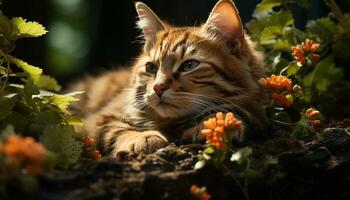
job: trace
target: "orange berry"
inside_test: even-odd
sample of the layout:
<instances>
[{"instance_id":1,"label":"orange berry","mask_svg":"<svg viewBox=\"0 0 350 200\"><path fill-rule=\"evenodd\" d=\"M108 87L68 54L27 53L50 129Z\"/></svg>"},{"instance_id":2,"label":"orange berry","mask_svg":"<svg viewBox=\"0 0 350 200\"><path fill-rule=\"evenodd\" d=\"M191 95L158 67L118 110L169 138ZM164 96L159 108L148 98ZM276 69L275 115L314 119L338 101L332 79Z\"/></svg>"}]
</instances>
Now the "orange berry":
<instances>
[{"instance_id":1,"label":"orange berry","mask_svg":"<svg viewBox=\"0 0 350 200\"><path fill-rule=\"evenodd\" d=\"M198 192L200 188L196 185L191 185L191 186L190 190L192 194L197 193Z\"/></svg>"},{"instance_id":2,"label":"orange berry","mask_svg":"<svg viewBox=\"0 0 350 200\"><path fill-rule=\"evenodd\" d=\"M90 147L90 146L94 145L95 141L94 139L88 136L87 135L84 139L84 144L86 147Z\"/></svg>"},{"instance_id":3,"label":"orange berry","mask_svg":"<svg viewBox=\"0 0 350 200\"><path fill-rule=\"evenodd\" d=\"M210 195L205 187L201 187L200 189L200 187L196 185L192 185L190 189L191 194L193 195L194 199L201 200L209 200L211 199L211 195Z\"/></svg>"},{"instance_id":4,"label":"orange berry","mask_svg":"<svg viewBox=\"0 0 350 200\"><path fill-rule=\"evenodd\" d=\"M99 151L97 150L93 150L90 154L90 155L93 160L97 160L101 158L102 157Z\"/></svg>"}]
</instances>

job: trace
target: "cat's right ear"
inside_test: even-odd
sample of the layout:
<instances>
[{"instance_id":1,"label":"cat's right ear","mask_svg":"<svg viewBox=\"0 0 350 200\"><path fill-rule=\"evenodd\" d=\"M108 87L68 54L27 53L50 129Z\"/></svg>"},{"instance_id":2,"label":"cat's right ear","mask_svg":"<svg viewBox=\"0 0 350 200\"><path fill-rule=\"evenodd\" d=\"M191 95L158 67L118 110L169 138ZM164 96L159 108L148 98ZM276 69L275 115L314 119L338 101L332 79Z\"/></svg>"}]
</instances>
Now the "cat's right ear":
<instances>
[{"instance_id":1,"label":"cat's right ear","mask_svg":"<svg viewBox=\"0 0 350 200\"><path fill-rule=\"evenodd\" d=\"M136 2L135 4L136 10L138 14L139 20L137 23L138 26L142 31L147 44L149 42L154 42L157 32L167 29L165 25L153 11L145 4L141 2Z\"/></svg>"}]
</instances>

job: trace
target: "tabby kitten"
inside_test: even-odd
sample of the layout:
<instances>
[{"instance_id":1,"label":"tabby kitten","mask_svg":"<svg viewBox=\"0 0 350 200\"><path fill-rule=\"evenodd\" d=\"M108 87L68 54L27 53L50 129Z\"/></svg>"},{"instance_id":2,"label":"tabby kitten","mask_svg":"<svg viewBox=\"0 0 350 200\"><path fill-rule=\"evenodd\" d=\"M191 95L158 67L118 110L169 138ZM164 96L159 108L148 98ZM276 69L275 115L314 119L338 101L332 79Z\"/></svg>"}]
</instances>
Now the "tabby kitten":
<instances>
[{"instance_id":1,"label":"tabby kitten","mask_svg":"<svg viewBox=\"0 0 350 200\"><path fill-rule=\"evenodd\" d=\"M140 2L136 2L136 10L140 19L138 25L143 32L145 41L144 48L131 70L119 70L108 72L96 78L88 78L76 84L73 89L87 91L82 97L80 103L74 105L72 110L84 118L85 125L82 129L97 140L99 149L106 155L113 157L122 152L150 152L165 146L168 142L179 141L198 134L203 121L218 111L227 112L233 112L245 122L245 127L263 128L264 122L264 114L262 104L265 94L258 86L257 80L263 76L264 72L262 55L254 50L254 46L243 30L242 23L235 6L231 0L220 0L213 9L206 23L198 27L175 27L161 21L149 7ZM244 134L244 129L236 134L236 139L242 141Z\"/></svg>"}]
</instances>

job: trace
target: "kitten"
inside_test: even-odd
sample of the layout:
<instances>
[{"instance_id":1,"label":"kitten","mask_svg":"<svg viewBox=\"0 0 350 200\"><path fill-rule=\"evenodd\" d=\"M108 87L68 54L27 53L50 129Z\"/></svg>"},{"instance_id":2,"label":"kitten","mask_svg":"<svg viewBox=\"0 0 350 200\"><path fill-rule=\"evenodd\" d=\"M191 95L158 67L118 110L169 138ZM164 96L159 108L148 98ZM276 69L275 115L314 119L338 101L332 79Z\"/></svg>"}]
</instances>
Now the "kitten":
<instances>
[{"instance_id":1,"label":"kitten","mask_svg":"<svg viewBox=\"0 0 350 200\"><path fill-rule=\"evenodd\" d=\"M264 91L257 85L257 80L264 76L263 59L261 54L254 50L254 46L248 36L244 32L241 20L235 6L231 0L220 0L213 9L206 23L198 27L175 27L161 21L157 15L147 6L140 2L136 2L136 10L140 19L138 24L144 35L145 42L143 50L131 70L119 70L108 72L96 78L88 78L74 85L73 89L86 91L80 102L74 105L72 111L84 118L84 124L83 130L96 139L98 143L98 147L104 154L113 157L122 152L151 152L166 145L168 142L179 141L194 134L198 134L202 126L202 121L219 111L226 112L234 112L248 126L257 129L264 127L265 116L262 107L265 97ZM236 136L236 140L242 140L244 136L243 128Z\"/></svg>"}]
</instances>

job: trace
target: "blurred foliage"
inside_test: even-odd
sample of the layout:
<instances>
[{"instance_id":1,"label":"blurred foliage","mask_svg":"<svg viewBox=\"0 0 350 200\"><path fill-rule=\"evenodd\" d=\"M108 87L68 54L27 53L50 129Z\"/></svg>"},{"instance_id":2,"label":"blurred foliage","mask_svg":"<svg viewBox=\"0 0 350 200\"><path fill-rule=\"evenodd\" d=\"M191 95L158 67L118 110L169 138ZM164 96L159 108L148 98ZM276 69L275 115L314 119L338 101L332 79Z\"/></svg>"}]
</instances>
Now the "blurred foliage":
<instances>
[{"instance_id":1,"label":"blurred foliage","mask_svg":"<svg viewBox=\"0 0 350 200\"><path fill-rule=\"evenodd\" d=\"M1 162L0 181L27 180L28 184L22 187L35 186L35 179L30 178L32 169L26 165L45 153L45 167L67 167L73 163L77 162L81 154L83 145L82 136L78 135L74 130L73 125L81 125L81 121L75 118L68 112L67 108L70 102L79 100L74 97L75 93L62 95L56 94L61 88L54 78L42 74L42 69L13 56L12 53L15 48L17 40L24 38L33 38L41 36L47 33L46 29L39 23L32 21L28 21L21 17L15 17L11 19L2 14L0 16L0 130L2 130L0 136L0 158ZM0 188L0 194L6 196L2 192L5 188ZM35 172L39 172L40 168L36 168ZM42 166L38 164L33 166L38 167ZM19 169L14 171L14 167Z\"/></svg>"}]
</instances>

